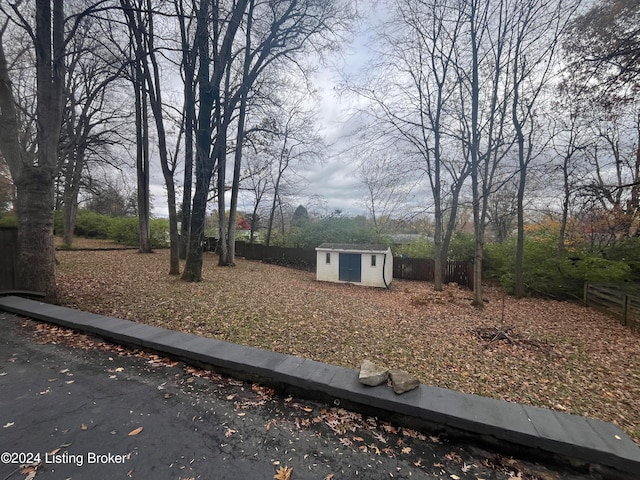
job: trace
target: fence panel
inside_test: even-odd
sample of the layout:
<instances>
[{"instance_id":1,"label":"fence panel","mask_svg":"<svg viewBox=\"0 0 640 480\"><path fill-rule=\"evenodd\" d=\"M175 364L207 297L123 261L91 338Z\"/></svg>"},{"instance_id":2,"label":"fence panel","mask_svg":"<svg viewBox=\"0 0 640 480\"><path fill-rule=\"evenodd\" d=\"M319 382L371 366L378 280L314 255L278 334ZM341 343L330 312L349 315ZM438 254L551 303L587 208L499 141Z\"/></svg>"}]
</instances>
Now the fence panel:
<instances>
[{"instance_id":1,"label":"fence panel","mask_svg":"<svg viewBox=\"0 0 640 480\"><path fill-rule=\"evenodd\" d=\"M393 274L394 278L406 280L414 280L433 281L435 272L435 262L431 259L422 259L398 257L394 257L394 272Z\"/></svg>"},{"instance_id":2,"label":"fence panel","mask_svg":"<svg viewBox=\"0 0 640 480\"><path fill-rule=\"evenodd\" d=\"M13 290L17 288L17 269L18 241L17 228L13 227L0 227L0 291L7 290Z\"/></svg>"},{"instance_id":3,"label":"fence panel","mask_svg":"<svg viewBox=\"0 0 640 480\"><path fill-rule=\"evenodd\" d=\"M408 280L434 281L435 275L435 261L432 259L422 259L398 257L394 257L394 278ZM456 283L467 287L473 290L473 265L467 262L448 261L444 267L444 283Z\"/></svg>"},{"instance_id":4,"label":"fence panel","mask_svg":"<svg viewBox=\"0 0 640 480\"><path fill-rule=\"evenodd\" d=\"M317 254L314 248L294 248L274 246L267 247L261 244L254 244L238 241L236 245L236 255L252 260L261 260L267 263L272 263L312 271L316 269ZM398 257L394 257L393 277L397 279L427 281L433 281L435 273L435 261L431 259L422 259ZM473 265L467 262L447 262L444 269L444 283L452 282L473 289Z\"/></svg>"},{"instance_id":5,"label":"fence panel","mask_svg":"<svg viewBox=\"0 0 640 480\"><path fill-rule=\"evenodd\" d=\"M274 246L267 247L261 244L254 244L238 241L236 244L236 255L251 260L260 260L265 262L307 270L314 270L316 266L316 251L312 248L293 248Z\"/></svg>"},{"instance_id":6,"label":"fence panel","mask_svg":"<svg viewBox=\"0 0 640 480\"><path fill-rule=\"evenodd\" d=\"M584 300L585 306L592 306L613 315L618 318L623 325L629 326L635 329L640 329L640 296L627 294L618 287L602 285L591 284L587 282L584 289Z\"/></svg>"}]
</instances>

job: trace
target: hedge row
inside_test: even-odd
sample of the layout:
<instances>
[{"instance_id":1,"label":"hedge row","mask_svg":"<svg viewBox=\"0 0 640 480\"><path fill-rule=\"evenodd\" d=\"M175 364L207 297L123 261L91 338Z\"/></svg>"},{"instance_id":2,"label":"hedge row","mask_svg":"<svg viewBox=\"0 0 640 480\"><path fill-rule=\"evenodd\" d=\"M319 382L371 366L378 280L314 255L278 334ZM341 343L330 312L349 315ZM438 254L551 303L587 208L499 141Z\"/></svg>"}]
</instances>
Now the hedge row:
<instances>
[{"instance_id":1,"label":"hedge row","mask_svg":"<svg viewBox=\"0 0 640 480\"><path fill-rule=\"evenodd\" d=\"M75 232L76 236L91 238L109 239L124 245L139 246L139 227L137 217L114 217L103 215L87 210L78 210ZM169 247L169 222L165 219L151 219L150 224L150 235L153 248ZM54 229L57 234L62 234L63 228L62 212L56 212L54 219Z\"/></svg>"}]
</instances>

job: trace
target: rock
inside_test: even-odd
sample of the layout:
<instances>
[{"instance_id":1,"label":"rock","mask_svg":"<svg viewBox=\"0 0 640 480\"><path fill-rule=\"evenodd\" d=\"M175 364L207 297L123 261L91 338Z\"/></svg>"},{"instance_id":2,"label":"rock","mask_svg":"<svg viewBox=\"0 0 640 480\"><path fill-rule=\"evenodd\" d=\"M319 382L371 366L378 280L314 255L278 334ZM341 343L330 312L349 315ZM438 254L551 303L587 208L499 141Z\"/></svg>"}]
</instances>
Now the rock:
<instances>
[{"instance_id":1,"label":"rock","mask_svg":"<svg viewBox=\"0 0 640 480\"><path fill-rule=\"evenodd\" d=\"M388 371L385 369L366 359L362 361L359 376L359 380L362 384L370 386L377 386L386 383L388 378Z\"/></svg>"},{"instance_id":2,"label":"rock","mask_svg":"<svg viewBox=\"0 0 640 480\"><path fill-rule=\"evenodd\" d=\"M415 376L407 372L400 370L389 370L389 376L390 376L393 389L396 394L401 394L414 389L418 387L420 383L419 379Z\"/></svg>"}]
</instances>

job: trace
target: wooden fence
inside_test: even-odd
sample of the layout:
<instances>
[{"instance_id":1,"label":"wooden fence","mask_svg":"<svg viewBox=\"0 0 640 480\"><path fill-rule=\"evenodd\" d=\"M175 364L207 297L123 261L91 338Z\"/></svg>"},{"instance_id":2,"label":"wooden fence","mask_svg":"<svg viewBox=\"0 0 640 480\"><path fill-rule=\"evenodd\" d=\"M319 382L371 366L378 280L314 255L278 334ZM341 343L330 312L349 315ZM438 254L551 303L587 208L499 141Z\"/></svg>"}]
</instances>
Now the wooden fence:
<instances>
[{"instance_id":1,"label":"wooden fence","mask_svg":"<svg viewBox=\"0 0 640 480\"><path fill-rule=\"evenodd\" d=\"M246 258L252 260L260 260L266 263L270 263L302 269L311 271L315 270L317 258L315 249L311 248L291 248L275 246L271 246L267 247L261 244L253 244L237 241L235 245L237 256Z\"/></svg>"},{"instance_id":2,"label":"wooden fence","mask_svg":"<svg viewBox=\"0 0 640 480\"><path fill-rule=\"evenodd\" d=\"M266 246L259 244L251 244L238 241L236 245L236 256L243 257L253 260L261 260L267 263L271 263L314 271L316 267L317 255L314 248L293 248ZM394 257L394 268L393 277L397 279L428 281L434 281L435 263L433 259L421 259ZM473 264L466 262L446 262L444 273L444 280L446 284L452 282L473 289Z\"/></svg>"},{"instance_id":3,"label":"wooden fence","mask_svg":"<svg viewBox=\"0 0 640 480\"><path fill-rule=\"evenodd\" d=\"M584 288L584 302L585 306L591 306L612 314L619 319L622 324L640 330L640 295L632 295L622 291L619 287L591 284L586 282Z\"/></svg>"},{"instance_id":4,"label":"wooden fence","mask_svg":"<svg viewBox=\"0 0 640 480\"><path fill-rule=\"evenodd\" d=\"M18 241L17 228L13 227L0 227L0 291L16 289L18 272L17 269L17 245Z\"/></svg>"},{"instance_id":5,"label":"wooden fence","mask_svg":"<svg viewBox=\"0 0 640 480\"><path fill-rule=\"evenodd\" d=\"M393 277L398 279L413 280L433 281L435 277L435 261L432 259L422 259L398 257L394 257L394 272ZM464 262L450 261L445 264L443 274L445 283L456 283L467 287L473 290L473 264L469 262Z\"/></svg>"}]
</instances>

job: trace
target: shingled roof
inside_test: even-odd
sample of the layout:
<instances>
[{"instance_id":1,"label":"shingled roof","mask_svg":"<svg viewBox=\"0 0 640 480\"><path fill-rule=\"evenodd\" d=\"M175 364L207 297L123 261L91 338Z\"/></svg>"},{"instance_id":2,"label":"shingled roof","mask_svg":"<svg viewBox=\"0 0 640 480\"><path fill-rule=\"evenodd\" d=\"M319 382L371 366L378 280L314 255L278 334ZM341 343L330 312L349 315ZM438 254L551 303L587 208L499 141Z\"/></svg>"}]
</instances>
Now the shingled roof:
<instances>
[{"instance_id":1,"label":"shingled roof","mask_svg":"<svg viewBox=\"0 0 640 480\"><path fill-rule=\"evenodd\" d=\"M383 244L359 244L337 243L323 243L316 249L326 249L335 250L369 252L367 251L376 252L386 252L389 247Z\"/></svg>"}]
</instances>

